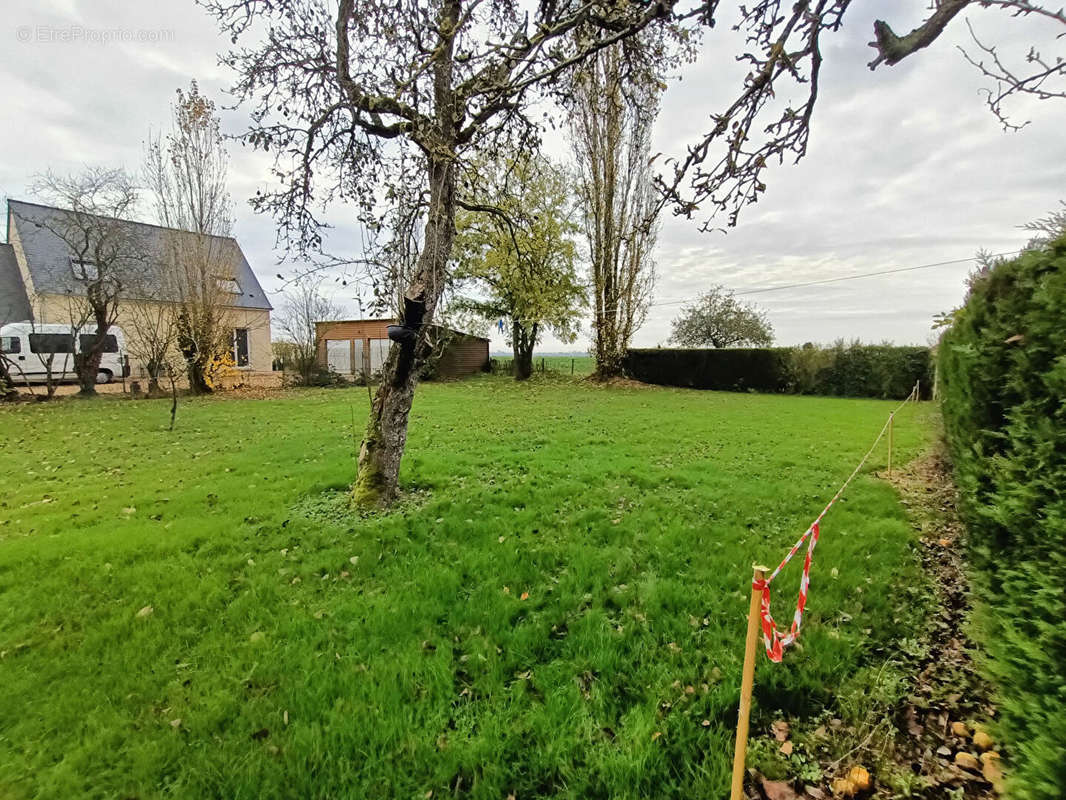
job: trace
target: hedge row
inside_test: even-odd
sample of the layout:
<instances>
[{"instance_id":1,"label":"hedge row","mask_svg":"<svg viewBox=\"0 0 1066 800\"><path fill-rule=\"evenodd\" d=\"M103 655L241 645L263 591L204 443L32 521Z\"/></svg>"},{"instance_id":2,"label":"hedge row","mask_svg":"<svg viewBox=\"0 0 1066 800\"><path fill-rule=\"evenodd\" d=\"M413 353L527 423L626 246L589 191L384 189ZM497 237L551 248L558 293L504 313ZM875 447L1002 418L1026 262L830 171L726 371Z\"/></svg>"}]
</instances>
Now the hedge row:
<instances>
[{"instance_id":1,"label":"hedge row","mask_svg":"<svg viewBox=\"0 0 1066 800\"><path fill-rule=\"evenodd\" d=\"M930 350L924 347L899 347L880 345L839 344L829 347L729 349L630 349L623 365L629 376L642 382L703 389L889 398L902 398L907 396L917 381L921 381L923 396L928 397L932 387L932 372Z\"/></svg>"},{"instance_id":2,"label":"hedge row","mask_svg":"<svg viewBox=\"0 0 1066 800\"><path fill-rule=\"evenodd\" d=\"M988 654L988 671L999 688L1001 721L1007 735L1013 761L1011 798L1049 800L1066 796L1066 365L1066 240L1066 236L1043 248L998 265L975 283L965 304L940 342L940 371L945 425L973 556L976 630Z\"/></svg>"}]
</instances>

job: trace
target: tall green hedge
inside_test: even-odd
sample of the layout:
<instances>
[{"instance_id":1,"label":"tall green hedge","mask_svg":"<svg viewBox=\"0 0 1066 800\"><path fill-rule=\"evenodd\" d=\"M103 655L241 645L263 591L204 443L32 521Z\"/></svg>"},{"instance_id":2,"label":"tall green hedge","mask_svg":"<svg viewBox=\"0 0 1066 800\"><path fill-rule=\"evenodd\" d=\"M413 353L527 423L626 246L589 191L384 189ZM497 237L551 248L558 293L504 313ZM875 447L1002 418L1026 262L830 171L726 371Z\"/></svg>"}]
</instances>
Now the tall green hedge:
<instances>
[{"instance_id":1,"label":"tall green hedge","mask_svg":"<svg viewBox=\"0 0 1066 800\"><path fill-rule=\"evenodd\" d=\"M1064 236L1046 247L1001 264L976 281L965 304L942 339L938 354L944 417L972 551L977 605L975 628L987 652L988 670L999 689L1001 717L1013 759L1011 798L1049 800L1066 796L1066 240Z\"/></svg>"},{"instance_id":2,"label":"tall green hedge","mask_svg":"<svg viewBox=\"0 0 1066 800\"><path fill-rule=\"evenodd\" d=\"M923 395L927 397L932 385L931 356L928 348L848 344L843 343L828 347L725 349L630 349L623 365L629 377L649 383L707 389L890 398L904 398L919 379L923 386Z\"/></svg>"}]
</instances>

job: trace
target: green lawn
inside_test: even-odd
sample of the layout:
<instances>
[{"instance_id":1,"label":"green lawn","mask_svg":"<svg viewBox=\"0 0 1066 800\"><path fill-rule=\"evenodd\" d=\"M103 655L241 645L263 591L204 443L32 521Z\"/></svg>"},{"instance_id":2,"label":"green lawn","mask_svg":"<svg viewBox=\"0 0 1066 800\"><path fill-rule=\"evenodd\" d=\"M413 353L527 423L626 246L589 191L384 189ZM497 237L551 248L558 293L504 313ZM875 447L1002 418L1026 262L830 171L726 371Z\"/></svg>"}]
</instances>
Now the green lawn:
<instances>
[{"instance_id":1,"label":"green lawn","mask_svg":"<svg viewBox=\"0 0 1066 800\"><path fill-rule=\"evenodd\" d=\"M7 487L0 504L0 798L342 798L593 798L720 798L727 790L751 564L777 562L864 453L892 405L886 402L596 386L547 376L522 385L494 376L419 387L402 478L414 492L401 511L363 521L344 517L336 497L353 475L353 435L366 417L366 389L319 390L262 400L208 399L183 403L175 433L168 432L166 401L76 400L0 409L0 463ZM898 588L918 585L911 530L892 489L870 475L860 477L823 524L802 644L780 666L761 660L756 680L756 726L777 709L813 713L886 642L911 633L919 611ZM911 407L896 422L897 462L914 455L932 438L931 410ZM774 612L789 619L800 559L778 587Z\"/></svg>"},{"instance_id":2,"label":"green lawn","mask_svg":"<svg viewBox=\"0 0 1066 800\"><path fill-rule=\"evenodd\" d=\"M534 372L540 372L545 371L558 373L564 376L571 376L584 377L592 374L595 367L594 359L589 355L567 356L546 356L534 355L533 360ZM508 369L514 358L507 356L493 356L502 366Z\"/></svg>"}]
</instances>

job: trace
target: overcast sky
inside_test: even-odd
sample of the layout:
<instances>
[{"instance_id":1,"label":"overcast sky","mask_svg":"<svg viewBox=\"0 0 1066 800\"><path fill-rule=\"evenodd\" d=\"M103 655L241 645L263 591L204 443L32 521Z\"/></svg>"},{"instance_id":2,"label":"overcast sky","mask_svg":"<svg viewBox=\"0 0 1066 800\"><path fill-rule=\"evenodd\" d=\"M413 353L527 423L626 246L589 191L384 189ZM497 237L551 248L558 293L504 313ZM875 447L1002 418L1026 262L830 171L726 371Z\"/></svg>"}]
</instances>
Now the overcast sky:
<instances>
[{"instance_id":1,"label":"overcast sky","mask_svg":"<svg viewBox=\"0 0 1066 800\"><path fill-rule=\"evenodd\" d=\"M843 31L825 38L823 79L807 157L797 166L785 165L770 172L765 200L743 212L738 226L727 233L699 233L698 220L664 219L657 249L658 275L655 304L635 344L665 344L680 302L717 283L741 292L786 284L968 258L981 248L1000 253L1018 249L1028 237L1017 227L1054 209L1066 194L1066 103L1021 101L1010 107L1018 121L1032 120L1020 133L1004 133L978 93L988 82L965 63L956 46L970 39L961 17L941 40L897 66L868 71L874 12L901 14L888 20L899 32L918 22L928 3L854 3ZM85 164L138 168L147 131L165 125L175 90L197 78L203 91L225 106L231 77L216 61L228 43L192 0L6 0L0 51L3 123L0 127L0 195L28 199L32 174L47 169L71 171ZM970 264L958 264L854 281L751 295L768 313L781 345L849 338L925 344L933 315L959 304ZM700 57L667 89L652 150L676 155L709 125L708 115L730 101L743 74L732 60L736 42L723 24L705 39ZM290 275L297 265L278 265L271 219L252 214L245 200L268 181L268 158L232 144L230 188L237 206L236 235L264 286L278 305L279 271ZM1042 27L987 10L969 14L976 31L1020 58L1030 41L1041 40ZM339 208L333 248L357 254L361 237ZM239 110L223 112L224 129L236 135L246 127L246 116ZM575 346L545 339L544 352L587 348L588 323ZM337 285L337 298L354 317L358 312L352 292ZM551 137L547 147L556 156L566 155L565 142Z\"/></svg>"}]
</instances>

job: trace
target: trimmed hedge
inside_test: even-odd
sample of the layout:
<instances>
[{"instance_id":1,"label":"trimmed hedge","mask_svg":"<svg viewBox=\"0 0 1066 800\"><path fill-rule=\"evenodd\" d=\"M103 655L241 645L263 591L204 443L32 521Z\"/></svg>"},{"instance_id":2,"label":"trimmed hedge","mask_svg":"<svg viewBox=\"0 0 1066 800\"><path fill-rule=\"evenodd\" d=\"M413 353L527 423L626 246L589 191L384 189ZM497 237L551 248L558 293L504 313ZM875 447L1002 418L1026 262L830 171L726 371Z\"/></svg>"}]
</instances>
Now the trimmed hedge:
<instances>
[{"instance_id":1,"label":"trimmed hedge","mask_svg":"<svg viewBox=\"0 0 1066 800\"><path fill-rule=\"evenodd\" d=\"M1041 249L1000 264L975 282L967 301L940 342L939 357L944 419L973 557L976 632L988 654L986 668L999 690L1001 719L1012 754L1010 797L1028 800L1049 800L1066 796L1066 364L1066 236Z\"/></svg>"},{"instance_id":2,"label":"trimmed hedge","mask_svg":"<svg viewBox=\"0 0 1066 800\"><path fill-rule=\"evenodd\" d=\"M889 398L901 398L907 396L917 381L921 380L923 396L928 397L932 387L932 372L930 350L924 347L898 347L882 345L839 344L831 347L724 349L628 349L624 365L627 375L642 382L703 389Z\"/></svg>"}]
</instances>

